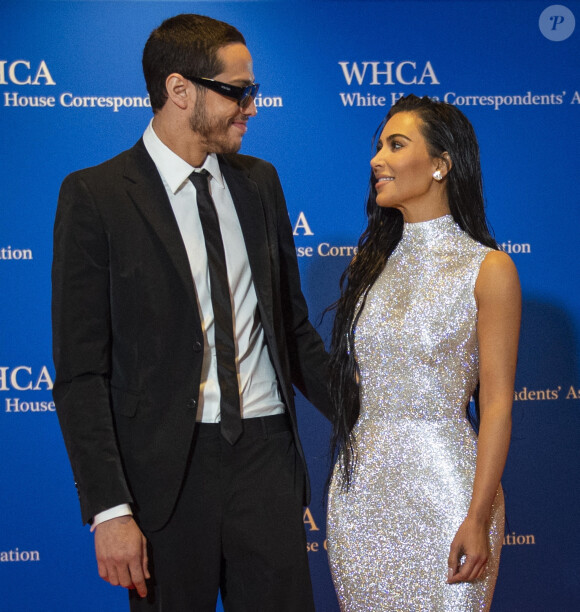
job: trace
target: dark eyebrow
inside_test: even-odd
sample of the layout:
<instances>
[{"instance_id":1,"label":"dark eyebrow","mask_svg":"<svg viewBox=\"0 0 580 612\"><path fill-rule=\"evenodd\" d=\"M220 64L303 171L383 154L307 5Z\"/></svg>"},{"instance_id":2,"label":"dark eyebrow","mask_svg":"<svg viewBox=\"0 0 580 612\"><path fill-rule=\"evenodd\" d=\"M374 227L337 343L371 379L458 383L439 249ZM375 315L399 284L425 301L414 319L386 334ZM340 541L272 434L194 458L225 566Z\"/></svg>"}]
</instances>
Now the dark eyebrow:
<instances>
[{"instance_id":1,"label":"dark eyebrow","mask_svg":"<svg viewBox=\"0 0 580 612\"><path fill-rule=\"evenodd\" d=\"M236 79L230 84L235 85L233 84L243 87L249 86L254 84L254 81L249 80L245 79Z\"/></svg>"},{"instance_id":2,"label":"dark eyebrow","mask_svg":"<svg viewBox=\"0 0 580 612\"><path fill-rule=\"evenodd\" d=\"M386 139L387 142L391 142L394 139L398 138L402 138L412 142L412 139L411 139L407 136L403 134L390 134Z\"/></svg>"}]
</instances>

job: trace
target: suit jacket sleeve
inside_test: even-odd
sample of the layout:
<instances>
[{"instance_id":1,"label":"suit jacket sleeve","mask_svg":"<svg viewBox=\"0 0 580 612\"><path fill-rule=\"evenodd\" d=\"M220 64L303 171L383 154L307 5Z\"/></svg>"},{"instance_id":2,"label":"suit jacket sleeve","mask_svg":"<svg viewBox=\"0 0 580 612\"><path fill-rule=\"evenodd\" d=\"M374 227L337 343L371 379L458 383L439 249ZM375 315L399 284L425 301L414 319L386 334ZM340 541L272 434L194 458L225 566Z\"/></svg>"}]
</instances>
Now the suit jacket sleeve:
<instances>
[{"instance_id":1,"label":"suit jacket sleeve","mask_svg":"<svg viewBox=\"0 0 580 612\"><path fill-rule=\"evenodd\" d=\"M55 223L52 277L53 289L52 309L53 329L53 353L56 370L56 375L53 393L57 412L71 463L80 500L83 522L87 522L97 513L119 504L132 501L124 476L116 440L111 409L109 384L111 368L111 329L109 256L108 239L93 196L81 172L68 176L61 188Z\"/></svg>"},{"instance_id":2,"label":"suit jacket sleeve","mask_svg":"<svg viewBox=\"0 0 580 612\"><path fill-rule=\"evenodd\" d=\"M285 200L278 176L274 169L277 186L276 195L276 208L280 265L280 283L284 324L290 359L292 382L328 419L330 414L330 403L327 386L328 356L321 338L309 321L307 304L301 289L300 279L295 246L291 225Z\"/></svg>"}]
</instances>

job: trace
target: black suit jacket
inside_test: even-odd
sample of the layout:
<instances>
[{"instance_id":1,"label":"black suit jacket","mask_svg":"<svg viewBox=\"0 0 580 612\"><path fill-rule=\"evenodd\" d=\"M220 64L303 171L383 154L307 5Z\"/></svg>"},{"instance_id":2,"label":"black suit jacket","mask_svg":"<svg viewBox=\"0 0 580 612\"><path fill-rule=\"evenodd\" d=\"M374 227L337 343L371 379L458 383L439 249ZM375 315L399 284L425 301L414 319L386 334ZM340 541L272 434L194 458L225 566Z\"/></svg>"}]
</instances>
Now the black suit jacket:
<instances>
[{"instance_id":1,"label":"black suit jacket","mask_svg":"<svg viewBox=\"0 0 580 612\"><path fill-rule=\"evenodd\" d=\"M54 230L53 288L53 338L56 373L53 395L78 490L84 522L105 509L127 502L134 504L141 527L153 530L162 527L171 514L184 476L194 430L203 356L203 336L192 275L181 235L158 171L141 140L131 149L98 166L68 175L61 188ZM326 355L322 341L309 322L307 308L301 289L292 232L280 183L274 167L263 160L241 155L217 156L240 220L258 300L259 314L284 403L290 416L299 456L305 462L297 431L293 383L323 412L329 411L326 389Z\"/></svg>"}]
</instances>

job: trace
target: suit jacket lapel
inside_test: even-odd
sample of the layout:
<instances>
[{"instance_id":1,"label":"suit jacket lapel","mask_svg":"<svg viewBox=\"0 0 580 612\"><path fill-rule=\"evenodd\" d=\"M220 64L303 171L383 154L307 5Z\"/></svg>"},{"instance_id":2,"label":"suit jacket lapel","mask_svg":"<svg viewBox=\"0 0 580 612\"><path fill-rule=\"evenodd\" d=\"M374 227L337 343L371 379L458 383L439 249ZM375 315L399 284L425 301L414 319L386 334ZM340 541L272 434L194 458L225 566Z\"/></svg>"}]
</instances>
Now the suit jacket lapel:
<instances>
[{"instance_id":1,"label":"suit jacket lapel","mask_svg":"<svg viewBox=\"0 0 580 612\"><path fill-rule=\"evenodd\" d=\"M150 223L170 257L182 280L192 303L198 309L194 285L186 250L164 186L156 167L141 139L133 148L126 164L125 173L128 194L145 219ZM244 238L257 296L263 318L262 323L268 331L273 331L272 324L273 320L271 264L270 259L270 236L267 229L266 213L257 184L250 179L245 171L232 165L219 156L220 166L233 199Z\"/></svg>"},{"instance_id":2,"label":"suit jacket lapel","mask_svg":"<svg viewBox=\"0 0 580 612\"><path fill-rule=\"evenodd\" d=\"M267 319L261 323L270 329L273 320L272 307L272 286L270 252L270 237L267 229L266 212L256 183L248 177L246 172L233 166L219 155L220 167L229 189L237 212L243 234L253 279L259 304Z\"/></svg>"},{"instance_id":3,"label":"suit jacket lapel","mask_svg":"<svg viewBox=\"0 0 580 612\"><path fill-rule=\"evenodd\" d=\"M197 303L193 280L186 250L164 186L154 162L149 155L141 139L132 149L125 168L125 176L128 194L136 206L155 231L164 247L167 251L184 284L189 297L197 311Z\"/></svg>"}]
</instances>

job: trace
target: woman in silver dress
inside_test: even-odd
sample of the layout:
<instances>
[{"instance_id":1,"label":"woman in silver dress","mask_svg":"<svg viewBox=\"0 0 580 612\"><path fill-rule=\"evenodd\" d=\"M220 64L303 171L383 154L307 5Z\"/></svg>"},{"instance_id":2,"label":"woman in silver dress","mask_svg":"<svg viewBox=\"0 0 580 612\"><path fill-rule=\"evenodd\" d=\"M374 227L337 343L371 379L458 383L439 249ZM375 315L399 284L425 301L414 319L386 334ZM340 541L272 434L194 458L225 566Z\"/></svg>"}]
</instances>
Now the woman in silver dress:
<instances>
[{"instance_id":1,"label":"woman in silver dress","mask_svg":"<svg viewBox=\"0 0 580 612\"><path fill-rule=\"evenodd\" d=\"M342 611L468 611L489 609L497 575L503 534L504 504L500 480L508 451L521 303L518 275L510 258L497 247L486 223L477 141L471 124L455 106L409 95L393 105L381 127L376 154L371 161L371 184L367 205L368 227L360 238L358 252L341 279L341 296L337 303L331 355L331 390L334 406L333 446L337 459L329 490L328 549L331 571ZM475 410L469 410L471 396L475 399Z\"/></svg>"}]
</instances>

